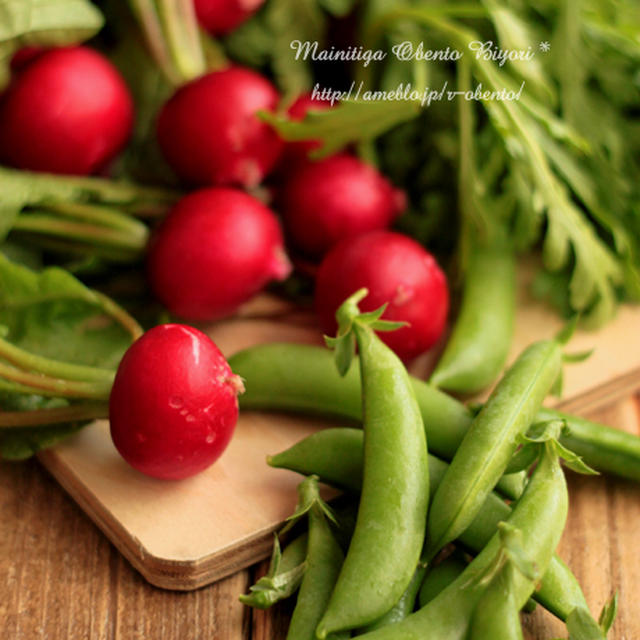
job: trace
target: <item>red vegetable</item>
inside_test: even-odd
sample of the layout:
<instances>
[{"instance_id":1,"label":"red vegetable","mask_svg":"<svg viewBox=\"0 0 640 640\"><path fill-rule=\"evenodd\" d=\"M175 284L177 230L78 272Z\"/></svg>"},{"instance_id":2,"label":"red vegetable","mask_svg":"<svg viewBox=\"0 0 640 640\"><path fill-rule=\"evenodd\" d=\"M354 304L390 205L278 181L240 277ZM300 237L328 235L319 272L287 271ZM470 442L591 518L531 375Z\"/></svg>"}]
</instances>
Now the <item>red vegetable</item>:
<instances>
[{"instance_id":1,"label":"red vegetable","mask_svg":"<svg viewBox=\"0 0 640 640\"><path fill-rule=\"evenodd\" d=\"M233 434L238 415L237 394L243 390L241 379L233 373L217 346L203 333L186 325L164 324L149 330L129 348L120 363L110 395L110 424L112 440L123 458L133 467L145 474L162 479L180 479L196 474L211 465L225 450Z\"/></svg>"},{"instance_id":2,"label":"red vegetable","mask_svg":"<svg viewBox=\"0 0 640 640\"><path fill-rule=\"evenodd\" d=\"M283 248L282 234L275 214L255 198L240 190L228 188L208 188L191 193L177 203L159 228L151 243L148 259L148 272L151 285L157 297L176 315L193 320L210 320L231 314L241 304L258 292L272 279L283 279L290 272L290 265Z\"/></svg>"},{"instance_id":3,"label":"red vegetable","mask_svg":"<svg viewBox=\"0 0 640 640\"><path fill-rule=\"evenodd\" d=\"M168 162L180 177L187 182L202 185L235 185L248 187L257 185L274 166L282 151L283 143L273 128L258 119L256 113L261 110L275 110L278 100L277 91L267 79L251 70L239 67L232 67L225 70L209 73L181 87L163 107L158 118L157 128L159 144Z\"/></svg>"},{"instance_id":4,"label":"red vegetable","mask_svg":"<svg viewBox=\"0 0 640 640\"><path fill-rule=\"evenodd\" d=\"M17 168L58 173L86 175L102 169L124 145L130 134L133 121L133 103L126 85L117 71L105 57L87 47L72 47L47 50L33 56L14 78L0 105L0 154L4 162Z\"/></svg>"},{"instance_id":5,"label":"red vegetable","mask_svg":"<svg viewBox=\"0 0 640 640\"><path fill-rule=\"evenodd\" d=\"M210 33L214 35L221 35L229 32L247 19L261 7L265 0L194 0L194 4L198 20L202 27Z\"/></svg>"},{"instance_id":6,"label":"red vegetable","mask_svg":"<svg viewBox=\"0 0 640 640\"><path fill-rule=\"evenodd\" d=\"M12 72L18 71L34 60L48 49L38 46L28 46L20 49L13 54L10 61L10 68Z\"/></svg>"},{"instance_id":7,"label":"red vegetable","mask_svg":"<svg viewBox=\"0 0 640 640\"><path fill-rule=\"evenodd\" d=\"M380 337L406 362L430 348L443 333L449 305L449 297L446 279L432 255L411 238L402 234L388 231L376 231L345 240L333 249L325 258L320 267L316 280L315 305L324 332L329 335L336 335L335 311L347 297L362 287L369 288L369 294L360 305L361 311L370 311L388 303L383 319L409 322L407 326L391 332L381 332Z\"/></svg>"},{"instance_id":8,"label":"red vegetable","mask_svg":"<svg viewBox=\"0 0 640 640\"><path fill-rule=\"evenodd\" d=\"M300 252L314 258L320 257L342 239L374 230L387 228L398 214L405 208L406 200L404 192L396 188L374 168L349 155L338 154L319 161L305 164L292 174L284 184L280 199L285 228L292 245Z\"/></svg>"}]
</instances>

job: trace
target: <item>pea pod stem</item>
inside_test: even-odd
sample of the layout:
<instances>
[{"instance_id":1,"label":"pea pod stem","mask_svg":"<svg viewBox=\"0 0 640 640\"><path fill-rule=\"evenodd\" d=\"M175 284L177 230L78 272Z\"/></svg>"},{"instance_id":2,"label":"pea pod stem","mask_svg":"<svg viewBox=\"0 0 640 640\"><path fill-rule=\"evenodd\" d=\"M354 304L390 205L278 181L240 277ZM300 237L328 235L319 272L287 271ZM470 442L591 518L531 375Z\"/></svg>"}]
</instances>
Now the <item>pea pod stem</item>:
<instances>
[{"instance_id":1,"label":"pea pod stem","mask_svg":"<svg viewBox=\"0 0 640 640\"><path fill-rule=\"evenodd\" d=\"M515 261L513 254L508 248L491 246L472 244L465 276L461 307L451 335L444 351L429 381L438 388L457 393L475 393L489 386L501 373L507 358L513 334L516 296Z\"/></svg>"},{"instance_id":2,"label":"pea pod stem","mask_svg":"<svg viewBox=\"0 0 640 640\"><path fill-rule=\"evenodd\" d=\"M229 360L233 370L247 381L247 391L238 399L243 410L256 409L301 412L361 422L362 417L358 371L354 366L343 379L336 373L331 355L326 349L312 345L273 343L252 347L234 354ZM640 437L550 409L542 409L535 418L536 422L554 419L566 420L571 435L562 435L560 441L584 458L585 463L597 470L634 480L640 481ZM430 452L450 461L473 420L474 414L459 401L416 378L410 378L427 432Z\"/></svg>"},{"instance_id":3,"label":"pea pod stem","mask_svg":"<svg viewBox=\"0 0 640 640\"><path fill-rule=\"evenodd\" d=\"M244 604L259 609L267 609L280 600L290 597L298 588L301 582L305 567L304 565L307 553L308 534L305 532L294 539L281 552L279 542L276 536L268 573L259 579L256 584L251 586L249 594L242 594L238 599Z\"/></svg>"}]
</instances>

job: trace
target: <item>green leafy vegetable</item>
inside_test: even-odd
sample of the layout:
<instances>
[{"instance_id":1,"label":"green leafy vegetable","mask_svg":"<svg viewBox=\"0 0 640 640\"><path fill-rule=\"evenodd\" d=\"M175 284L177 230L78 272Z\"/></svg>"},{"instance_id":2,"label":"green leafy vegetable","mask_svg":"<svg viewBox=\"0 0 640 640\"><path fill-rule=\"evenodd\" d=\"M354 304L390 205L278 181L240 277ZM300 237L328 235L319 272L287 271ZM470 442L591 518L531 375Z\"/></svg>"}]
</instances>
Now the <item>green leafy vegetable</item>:
<instances>
[{"instance_id":1,"label":"green leafy vegetable","mask_svg":"<svg viewBox=\"0 0 640 640\"><path fill-rule=\"evenodd\" d=\"M12 55L19 49L26 46L61 46L79 43L95 35L103 25L103 19L99 10L87 0L0 0L0 90L7 84L9 77L9 62Z\"/></svg>"},{"instance_id":2,"label":"green leafy vegetable","mask_svg":"<svg viewBox=\"0 0 640 640\"><path fill-rule=\"evenodd\" d=\"M326 37L328 13L341 16L349 12L355 3L354 0L269 0L258 14L232 32L225 40L225 45L232 58L253 66L264 66L269 64L278 84L287 99L311 88L313 76L310 59L296 58L292 45L293 41L316 42L322 47Z\"/></svg>"},{"instance_id":3,"label":"green leafy vegetable","mask_svg":"<svg viewBox=\"0 0 640 640\"><path fill-rule=\"evenodd\" d=\"M365 142L371 141L396 125L416 117L420 111L419 102L403 101L373 101L347 100L330 110L309 112L303 121L295 121L266 112L262 112L262 118L273 125L285 140L295 140L316 139L322 142L322 146L312 154L316 157L323 157L343 148L354 141Z\"/></svg>"},{"instance_id":4,"label":"green leafy vegetable","mask_svg":"<svg viewBox=\"0 0 640 640\"><path fill-rule=\"evenodd\" d=\"M37 273L12 262L0 255L0 322L7 330L6 339L15 345L41 356L67 362L109 368L115 367L131 341L131 326L122 326L123 314L113 303L106 301L102 295L89 289L63 269L51 267Z\"/></svg>"}]
</instances>

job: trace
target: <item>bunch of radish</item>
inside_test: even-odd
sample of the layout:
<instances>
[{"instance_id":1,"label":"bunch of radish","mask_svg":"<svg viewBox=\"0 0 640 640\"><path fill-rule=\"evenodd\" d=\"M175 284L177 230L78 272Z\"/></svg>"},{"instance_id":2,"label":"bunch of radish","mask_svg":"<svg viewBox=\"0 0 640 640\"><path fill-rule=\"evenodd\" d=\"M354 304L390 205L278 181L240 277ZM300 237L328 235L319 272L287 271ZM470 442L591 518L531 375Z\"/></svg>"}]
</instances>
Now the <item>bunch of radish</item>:
<instances>
[{"instance_id":1,"label":"bunch of radish","mask_svg":"<svg viewBox=\"0 0 640 640\"><path fill-rule=\"evenodd\" d=\"M180 85L157 113L156 132L159 149L187 192L154 230L147 250L146 269L151 291L170 313L182 320L204 322L226 318L273 281L286 279L292 271L291 261L311 265L316 278L315 307L323 332L335 333L334 311L352 292L366 286L370 293L362 303L363 311L388 304L384 317L407 324L401 330L383 335L385 340L406 361L428 350L442 335L448 309L448 291L445 277L432 256L414 240L389 229L407 207L407 196L376 169L348 150L320 159L313 158L321 143L313 139L287 143L259 116L262 111L277 112L286 106L270 79L248 68L232 65L202 74ZM134 343L123 358L111 392L110 413L113 441L126 460L142 473L163 478L181 478L198 472L216 460L229 442L237 417L236 395L243 389L216 346L202 333L183 324L169 324L151 329ZM0 101L0 161L15 168L53 173L83 175L106 172L131 135L134 119L133 99L121 75L103 55L83 45L63 48L22 50L13 60L13 79ZM201 26L214 35L226 34L258 10L262 2L194 0L194 9ZM304 93L288 105L287 115L293 120L304 119L308 112L332 108Z\"/></svg>"}]
</instances>

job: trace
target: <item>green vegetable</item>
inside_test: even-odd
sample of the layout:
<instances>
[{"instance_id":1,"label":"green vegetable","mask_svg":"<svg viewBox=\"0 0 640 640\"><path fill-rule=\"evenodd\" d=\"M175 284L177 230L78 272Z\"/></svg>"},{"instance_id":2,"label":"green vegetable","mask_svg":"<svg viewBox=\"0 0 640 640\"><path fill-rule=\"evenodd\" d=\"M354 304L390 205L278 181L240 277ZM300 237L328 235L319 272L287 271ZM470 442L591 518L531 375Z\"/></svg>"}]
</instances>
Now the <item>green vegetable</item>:
<instances>
[{"instance_id":1,"label":"green vegetable","mask_svg":"<svg viewBox=\"0 0 640 640\"><path fill-rule=\"evenodd\" d=\"M510 554L509 543L504 537L506 532L513 537L520 531L516 529L509 529L507 523L501 523L499 530L502 540L503 547L496 561L501 567L491 579L484 593L476 605L470 624L469 640L482 640L486 638L491 638L497 640L523 640L523 636L519 613L515 598L517 572L521 573L534 584L536 573L531 563L527 563L526 572L521 569L523 562L519 562ZM525 552L521 549L517 549L520 555L525 557ZM501 553L506 557L502 562Z\"/></svg>"},{"instance_id":2,"label":"green vegetable","mask_svg":"<svg viewBox=\"0 0 640 640\"><path fill-rule=\"evenodd\" d=\"M422 608L436 597L457 579L467 567L468 563L463 553L456 550L436 565L429 568L419 591L419 606Z\"/></svg>"},{"instance_id":3,"label":"green vegetable","mask_svg":"<svg viewBox=\"0 0 640 640\"><path fill-rule=\"evenodd\" d=\"M306 567L305 562L307 551L307 543L308 533L303 533L292 541L281 551L278 537L274 536L274 545L268 572L250 587L250 592L239 597L242 603L258 609L267 609L280 600L290 597L299 587Z\"/></svg>"},{"instance_id":4,"label":"green vegetable","mask_svg":"<svg viewBox=\"0 0 640 640\"><path fill-rule=\"evenodd\" d=\"M327 340L335 349L336 363L340 372L346 373L354 355L357 341L360 354L364 432L364 465L362 489L355 530L342 568L327 608L317 630L318 638L325 638L330 633L359 627L372 622L388 611L399 599L409 584L417 564L424 536L429 490L426 440L421 417L406 370L395 354L379 339L374 330L388 330L398 325L379 320L384 309L369 313L359 313L357 304L368 292L361 289L345 301L336 314L339 326L337 338Z\"/></svg>"},{"instance_id":5,"label":"green vegetable","mask_svg":"<svg viewBox=\"0 0 640 640\"><path fill-rule=\"evenodd\" d=\"M507 358L513 333L515 308L515 262L513 254L507 249L475 246L471 251L465 277L461 308L456 319L453 330L444 352L430 378L431 383L444 390L461 393L475 393L490 385L500 374Z\"/></svg>"},{"instance_id":6,"label":"green vegetable","mask_svg":"<svg viewBox=\"0 0 640 640\"><path fill-rule=\"evenodd\" d=\"M306 566L300 587L295 608L292 615L287 635L287 640L315 640L316 627L325 610L328 601L339 574L344 558L343 554L331 531L328 521L333 519L331 512L321 499L318 492L317 478L311 476L303 481L298 487L299 497L299 505L293 517L297 520L304 513L308 514L309 528L306 557ZM336 640L350 636L342 634L333 636Z\"/></svg>"},{"instance_id":7,"label":"green vegetable","mask_svg":"<svg viewBox=\"0 0 640 640\"><path fill-rule=\"evenodd\" d=\"M272 343L249 348L233 355L229 360L232 369L249 382L246 392L239 398L240 408L248 410L257 409L285 410L339 417L361 422L362 416L360 378L357 368L351 368L342 378L338 375L330 354L325 348L308 345ZM456 400L415 378L410 379L423 416L430 449L435 454L447 460L452 458L471 421L471 413ZM515 499L522 493L522 477L516 474L501 479L498 488L508 497ZM298 365L304 361L304 368Z\"/></svg>"},{"instance_id":8,"label":"green vegetable","mask_svg":"<svg viewBox=\"0 0 640 640\"><path fill-rule=\"evenodd\" d=\"M501 546L499 534L497 532L484 549L455 581L428 604L399 623L361 636L367 640L416 640L428 637L432 640L464 640L469 630L471 617L486 589L477 583L499 559ZM521 548L526 549L528 558L535 562L541 572L545 570L559 541L566 518L568 506L568 499L564 475L554 452L546 447L540 461L522 497L507 520L510 525L522 532ZM513 601L518 611L525 604L533 589L533 581L517 572L513 577Z\"/></svg>"},{"instance_id":9,"label":"green vegetable","mask_svg":"<svg viewBox=\"0 0 640 640\"><path fill-rule=\"evenodd\" d=\"M310 345L272 343L249 348L233 355L229 361L234 371L247 381L247 390L239 399L241 409L285 410L340 418L360 422L361 418L359 380L357 370L351 370L343 380L336 372L329 353L323 348ZM534 421L563 420L569 430L559 439L584 459L585 463L596 470L640 481L640 437L553 410L541 409ZM460 402L416 378L410 378L426 426L430 452L444 459L452 459L475 415Z\"/></svg>"},{"instance_id":10,"label":"green vegetable","mask_svg":"<svg viewBox=\"0 0 640 640\"><path fill-rule=\"evenodd\" d=\"M362 469L363 432L358 429L338 428L328 428L311 435L284 451L269 457L269 463L273 466L290 469L303 474L317 474L322 481L334 486L358 492L361 486ZM575 609L587 610L587 604L579 584L569 568L555 555L541 581L540 588L534 596L542 605L562 620L566 620ZM479 513L459 538L458 542L471 551L478 552L486 545L495 532L499 522L508 518L512 509L498 496L492 492L487 497ZM435 493L449 465L429 454L430 491Z\"/></svg>"},{"instance_id":11,"label":"green vegetable","mask_svg":"<svg viewBox=\"0 0 640 640\"><path fill-rule=\"evenodd\" d=\"M316 158L324 157L341 149L354 141L369 142L396 125L415 117L419 111L419 104L408 101L368 101L346 100L328 110L318 111L310 111L303 121L295 121L266 112L262 113L262 118L274 126L282 136L288 140L321 140L324 144L318 149L313 151L311 155Z\"/></svg>"},{"instance_id":12,"label":"green vegetable","mask_svg":"<svg viewBox=\"0 0 640 640\"><path fill-rule=\"evenodd\" d=\"M542 403L561 373L561 345L556 341L542 341L529 346L507 371L470 427L454 456L448 469L433 498L427 530L427 541L425 556L430 560L446 544L456 538L468 526L479 511L487 496L505 470L519 443L518 439L530 426Z\"/></svg>"},{"instance_id":13,"label":"green vegetable","mask_svg":"<svg viewBox=\"0 0 640 640\"><path fill-rule=\"evenodd\" d=\"M142 331L136 321L110 299L98 292L89 289L67 272L54 266L37 273L10 261L0 254L0 326L3 330L0 339L0 388L3 410L0 415L0 452L3 457L22 458L58 441L92 419L108 416L107 402L116 367L127 347Z\"/></svg>"},{"instance_id":14,"label":"green vegetable","mask_svg":"<svg viewBox=\"0 0 640 640\"><path fill-rule=\"evenodd\" d=\"M276 81L286 98L295 98L299 93L311 89L313 81L311 60L301 57L296 57L291 45L295 40L318 42L320 47L325 46L328 15L342 16L349 12L354 4L354 0L269 0L256 15L232 31L224 40L224 44L231 57L241 63L256 67L270 66Z\"/></svg>"},{"instance_id":15,"label":"green vegetable","mask_svg":"<svg viewBox=\"0 0 640 640\"><path fill-rule=\"evenodd\" d=\"M148 239L148 228L133 216L156 216L165 213L170 205L177 200L177 194L168 190L90 177L70 177L20 171L0 167L0 189L3 195L0 205L0 241L12 231L12 237L28 239L30 245L37 244L60 251L98 256L118 261L139 259Z\"/></svg>"}]
</instances>

